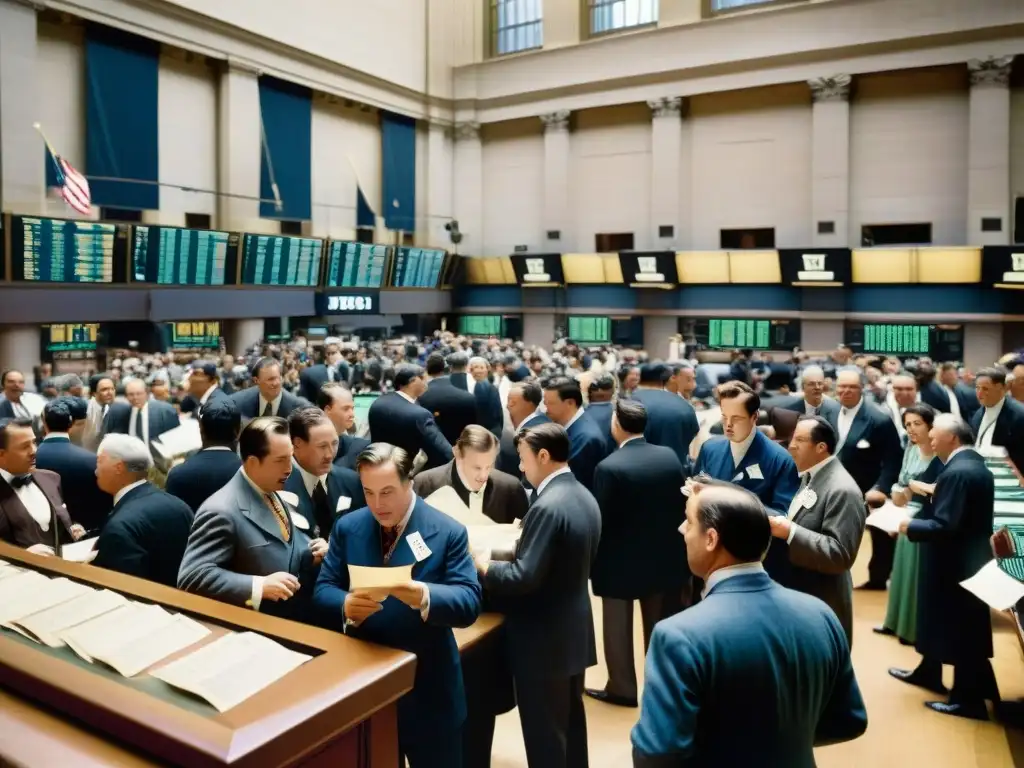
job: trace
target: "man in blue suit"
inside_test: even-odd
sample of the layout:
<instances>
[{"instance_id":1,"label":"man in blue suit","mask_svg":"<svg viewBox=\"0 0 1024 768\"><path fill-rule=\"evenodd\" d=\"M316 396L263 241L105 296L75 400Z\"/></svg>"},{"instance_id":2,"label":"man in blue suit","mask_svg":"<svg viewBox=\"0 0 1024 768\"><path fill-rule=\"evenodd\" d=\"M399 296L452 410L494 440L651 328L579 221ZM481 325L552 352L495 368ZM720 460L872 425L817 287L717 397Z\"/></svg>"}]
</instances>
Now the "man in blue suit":
<instances>
[{"instance_id":1,"label":"man in blue suit","mask_svg":"<svg viewBox=\"0 0 1024 768\"><path fill-rule=\"evenodd\" d=\"M665 384L671 376L671 370L662 363L644 364L640 369L639 387L632 394L633 398L644 404L648 414L647 428L644 436L648 443L671 448L676 454L685 470L690 467L689 449L691 443L700 431L695 409L688 401L665 389Z\"/></svg>"},{"instance_id":2,"label":"man in blue suit","mask_svg":"<svg viewBox=\"0 0 1024 768\"><path fill-rule=\"evenodd\" d=\"M125 386L124 391L127 403L116 402L111 405L103 422L103 434L128 434L139 438L152 450L152 441L156 440L164 433L179 426L180 422L178 415L173 406L163 402L149 399L145 382L139 379L131 379Z\"/></svg>"},{"instance_id":3,"label":"man in blue suit","mask_svg":"<svg viewBox=\"0 0 1024 768\"><path fill-rule=\"evenodd\" d=\"M254 385L235 393L231 396L246 423L260 416L274 416L286 419L293 410L310 404L303 399L283 390L282 368L280 361L271 357L263 357L252 366L251 373Z\"/></svg>"},{"instance_id":4,"label":"man in blue suit","mask_svg":"<svg viewBox=\"0 0 1024 768\"><path fill-rule=\"evenodd\" d=\"M419 405L417 400L426 390L423 367L410 364L397 366L393 379L395 390L376 399L369 409L368 418L371 436L374 442L383 442L400 447L413 459L422 450L427 457L426 470L446 464L453 459L452 447L438 428L430 411Z\"/></svg>"},{"instance_id":5,"label":"man in blue suit","mask_svg":"<svg viewBox=\"0 0 1024 768\"><path fill-rule=\"evenodd\" d=\"M597 425L601 434L605 437L607 448L606 456L614 452L619 447L612 434L612 419L614 408L613 400L615 393L615 377L610 373L602 373L593 379L588 385L588 404L585 412Z\"/></svg>"},{"instance_id":6,"label":"man in blue suit","mask_svg":"<svg viewBox=\"0 0 1024 768\"><path fill-rule=\"evenodd\" d=\"M813 747L852 740L865 732L868 718L855 676L844 631L832 610L817 598L782 587L769 579L760 562L772 536L767 513L756 495L735 487L697 484L687 503L683 531L689 567L707 582L703 602L656 625L648 653L640 719L632 732L633 768L654 768L664 766L760 766L810 768L815 765Z\"/></svg>"},{"instance_id":7,"label":"man in blue suit","mask_svg":"<svg viewBox=\"0 0 1024 768\"><path fill-rule=\"evenodd\" d=\"M798 472L794 461L787 450L764 435L756 426L760 407L760 398L749 386L741 382L732 381L719 386L719 393L725 437L712 438L703 444L695 465L695 473L704 473L714 479L733 483L756 494L770 514L786 517L799 484ZM765 561L765 566L772 578L785 584L790 567L787 543L780 539L773 542Z\"/></svg>"},{"instance_id":8,"label":"man in blue suit","mask_svg":"<svg viewBox=\"0 0 1024 768\"><path fill-rule=\"evenodd\" d=\"M220 490L236 475L242 464L237 451L237 444L241 426L241 416L231 398L224 397L207 402L200 411L199 420L203 448L184 462L172 468L168 474L165 489L168 493L185 501L195 514L207 499Z\"/></svg>"},{"instance_id":9,"label":"man in blue suit","mask_svg":"<svg viewBox=\"0 0 1024 768\"><path fill-rule=\"evenodd\" d=\"M469 551L466 528L414 495L410 475L412 459L403 449L375 442L358 458L357 467L369 506L344 515L336 522L312 600L320 623L358 638L417 654L415 686L398 704L399 745L411 768L456 768L462 765L461 730L466 714L460 658L452 628L471 626L481 612L482 592ZM413 565L413 581L391 589L386 597L350 589L349 565L380 567Z\"/></svg>"},{"instance_id":10,"label":"man in blue suit","mask_svg":"<svg viewBox=\"0 0 1024 768\"><path fill-rule=\"evenodd\" d=\"M333 425L324 411L314 407L306 407L293 412L289 417L289 428L293 446L295 467L285 484L285 490L295 495L299 512L314 538L329 536L337 517L365 506L364 494L357 472L333 464L340 440Z\"/></svg>"},{"instance_id":11,"label":"man in blue suit","mask_svg":"<svg viewBox=\"0 0 1024 768\"><path fill-rule=\"evenodd\" d=\"M576 478L586 489L592 491L594 475L597 466L607 455L607 442L597 425L584 411L582 393L578 381L565 376L557 376L543 381L543 395L548 417L567 431L570 441L569 467Z\"/></svg>"},{"instance_id":12,"label":"man in blue suit","mask_svg":"<svg viewBox=\"0 0 1024 768\"><path fill-rule=\"evenodd\" d=\"M450 381L455 387L467 391L475 397L477 412L477 423L486 428L500 438L504 424L504 420L500 397L497 389L485 378L479 379L467 373L467 367L470 362L465 354L460 352L450 355L447 360L450 371ZM486 366L486 362L479 358L474 358L474 362L478 360Z\"/></svg>"}]
</instances>

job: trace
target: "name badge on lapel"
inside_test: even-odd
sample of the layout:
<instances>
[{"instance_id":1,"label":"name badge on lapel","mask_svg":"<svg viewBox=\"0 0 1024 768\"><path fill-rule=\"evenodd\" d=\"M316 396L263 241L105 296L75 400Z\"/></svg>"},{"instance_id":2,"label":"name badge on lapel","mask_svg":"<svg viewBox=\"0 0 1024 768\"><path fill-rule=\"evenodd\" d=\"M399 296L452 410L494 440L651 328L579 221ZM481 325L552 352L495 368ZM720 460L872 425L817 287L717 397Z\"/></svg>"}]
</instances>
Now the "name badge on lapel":
<instances>
[{"instance_id":1,"label":"name badge on lapel","mask_svg":"<svg viewBox=\"0 0 1024 768\"><path fill-rule=\"evenodd\" d=\"M415 532L406 537L406 539L416 561L421 562L427 558L432 554L430 549L428 548L419 532Z\"/></svg>"},{"instance_id":2,"label":"name badge on lapel","mask_svg":"<svg viewBox=\"0 0 1024 768\"><path fill-rule=\"evenodd\" d=\"M747 470L748 478L758 480L763 480L764 478L762 471L760 469L758 464L755 464L748 467Z\"/></svg>"},{"instance_id":3,"label":"name badge on lapel","mask_svg":"<svg viewBox=\"0 0 1024 768\"><path fill-rule=\"evenodd\" d=\"M336 509L336 512L343 512L349 510L352 504L352 499L346 495L339 497Z\"/></svg>"},{"instance_id":4,"label":"name badge on lapel","mask_svg":"<svg viewBox=\"0 0 1024 768\"><path fill-rule=\"evenodd\" d=\"M860 439L856 445L857 449L866 449L870 448L870 443L864 439Z\"/></svg>"},{"instance_id":5,"label":"name badge on lapel","mask_svg":"<svg viewBox=\"0 0 1024 768\"><path fill-rule=\"evenodd\" d=\"M743 474L744 473L740 472L732 479L732 482L738 482L742 480L743 478Z\"/></svg>"},{"instance_id":6,"label":"name badge on lapel","mask_svg":"<svg viewBox=\"0 0 1024 768\"><path fill-rule=\"evenodd\" d=\"M308 531L310 527L308 520L302 515L296 512L291 512L291 518L295 527L303 531Z\"/></svg>"},{"instance_id":7,"label":"name badge on lapel","mask_svg":"<svg viewBox=\"0 0 1024 768\"><path fill-rule=\"evenodd\" d=\"M815 491L807 487L802 493L801 504L805 509L809 509L815 505L817 501L817 496Z\"/></svg>"}]
</instances>

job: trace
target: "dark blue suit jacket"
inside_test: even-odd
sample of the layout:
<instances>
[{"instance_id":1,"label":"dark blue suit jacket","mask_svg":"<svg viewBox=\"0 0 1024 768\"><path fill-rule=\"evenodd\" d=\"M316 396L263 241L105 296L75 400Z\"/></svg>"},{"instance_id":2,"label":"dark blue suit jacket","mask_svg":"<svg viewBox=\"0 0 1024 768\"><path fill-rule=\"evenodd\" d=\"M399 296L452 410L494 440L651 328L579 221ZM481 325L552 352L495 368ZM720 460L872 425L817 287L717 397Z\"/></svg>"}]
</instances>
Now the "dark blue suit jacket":
<instances>
[{"instance_id":1,"label":"dark blue suit jacket","mask_svg":"<svg viewBox=\"0 0 1024 768\"><path fill-rule=\"evenodd\" d=\"M499 394L497 389L488 381L480 381L475 384L472 394L476 400L478 423L486 428L500 438L504 423L504 418ZM468 373L453 373L449 378L455 387L468 391Z\"/></svg>"},{"instance_id":2,"label":"dark blue suit jacket","mask_svg":"<svg viewBox=\"0 0 1024 768\"><path fill-rule=\"evenodd\" d=\"M891 487L897 481L902 462L903 450L899 436L889 413L863 399L860 407L850 426L846 439L837 448L836 454L840 461L857 483L863 494L874 488L887 495L891 493ZM838 436L840 432L839 427L840 410L828 418Z\"/></svg>"},{"instance_id":3,"label":"dark blue suit jacket","mask_svg":"<svg viewBox=\"0 0 1024 768\"><path fill-rule=\"evenodd\" d=\"M677 394L664 390L639 388L631 394L633 399L644 404L647 411L648 418L644 436L649 443L672 448L685 470L690 467L689 446L699 431L699 425L694 407Z\"/></svg>"},{"instance_id":4,"label":"dark blue suit jacket","mask_svg":"<svg viewBox=\"0 0 1024 768\"><path fill-rule=\"evenodd\" d=\"M408 522L390 560L389 566L413 565L413 579L428 584L430 607L426 623L418 611L390 596L383 602L383 610L367 618L359 627L347 627L348 635L417 654L414 689L399 701L399 740L404 750L410 744L422 745L437 741L443 745L462 724L466 715L460 658L452 627L470 627L481 611L482 591L468 547L468 534L463 526L418 498ZM381 528L367 506L341 517L335 525L312 599L320 624L341 631L344 625L344 602L349 590L348 564L382 567ZM418 564L407 539L418 532L431 553Z\"/></svg>"},{"instance_id":5,"label":"dark blue suit jacket","mask_svg":"<svg viewBox=\"0 0 1024 768\"><path fill-rule=\"evenodd\" d=\"M180 423L179 416L173 406L158 400L149 400L147 410L149 425L149 441L155 440L165 432L178 427ZM109 433L130 434L132 406L128 403L114 402L109 408L103 423L103 434Z\"/></svg>"},{"instance_id":6,"label":"dark blue suit jacket","mask_svg":"<svg viewBox=\"0 0 1024 768\"><path fill-rule=\"evenodd\" d=\"M293 471L286 482L284 490L294 493L299 499L297 510L309 524L308 531L311 538L329 537L334 523L337 518L349 512L366 506L364 494L358 474L353 470L334 465L327 477L328 502L332 513L332 518L328 527L323 526L324 521L318 520L311 497L307 493L303 475L297 467L293 467Z\"/></svg>"},{"instance_id":7,"label":"dark blue suit jacket","mask_svg":"<svg viewBox=\"0 0 1024 768\"><path fill-rule=\"evenodd\" d=\"M1009 457L1019 471L1024 472L1024 408L1010 396L1006 395L1003 405L992 429L992 445L1005 447ZM979 432L985 413L985 408L979 408L971 418L970 423L977 440L981 440Z\"/></svg>"},{"instance_id":8,"label":"dark blue suit jacket","mask_svg":"<svg viewBox=\"0 0 1024 768\"><path fill-rule=\"evenodd\" d=\"M231 480L241 467L241 460L234 450L217 450L205 449L188 458L185 462L174 467L169 472L165 487L166 492L185 501L195 513L207 499L222 488Z\"/></svg>"},{"instance_id":9,"label":"dark blue suit jacket","mask_svg":"<svg viewBox=\"0 0 1024 768\"><path fill-rule=\"evenodd\" d=\"M113 505L113 497L99 489L96 479L96 454L72 443L65 437L52 437L43 440L39 445L36 461L36 468L50 470L60 475L63 498L72 522L80 524L88 531L98 531L107 519Z\"/></svg>"},{"instance_id":10,"label":"dark blue suit jacket","mask_svg":"<svg viewBox=\"0 0 1024 768\"><path fill-rule=\"evenodd\" d=\"M594 420L593 421L585 411L567 430L570 441L570 452L568 464L577 480L586 488L592 491L594 475L597 466L607 455L607 441Z\"/></svg>"},{"instance_id":11,"label":"dark blue suit jacket","mask_svg":"<svg viewBox=\"0 0 1024 768\"><path fill-rule=\"evenodd\" d=\"M855 739L867 729L867 714L854 673L845 633L832 610L818 599L780 586L763 573L739 574L715 584L702 602L659 623L654 630L647 657L641 716L632 733L634 766L761 766L765 768L814 768L813 747Z\"/></svg>"},{"instance_id":12,"label":"dark blue suit jacket","mask_svg":"<svg viewBox=\"0 0 1024 768\"><path fill-rule=\"evenodd\" d=\"M354 470L356 461L359 454L371 443L368 439L348 434L339 435L339 447L337 455L335 459L335 465L345 468Z\"/></svg>"},{"instance_id":13,"label":"dark blue suit jacket","mask_svg":"<svg viewBox=\"0 0 1024 768\"><path fill-rule=\"evenodd\" d=\"M372 442L384 442L403 448L412 460L422 449L427 457L426 469L446 464L453 459L452 448L438 428L430 412L418 404L410 403L398 391L378 397L369 408L368 419Z\"/></svg>"},{"instance_id":14,"label":"dark blue suit jacket","mask_svg":"<svg viewBox=\"0 0 1024 768\"><path fill-rule=\"evenodd\" d=\"M259 411L259 388L253 386L235 393L231 397L245 422L262 415ZM292 411L310 405L305 399L296 396L286 391L283 391L277 414L278 417L287 418Z\"/></svg>"},{"instance_id":15,"label":"dark blue suit jacket","mask_svg":"<svg viewBox=\"0 0 1024 768\"><path fill-rule=\"evenodd\" d=\"M327 364L322 363L305 368L300 371L300 384L299 391L302 397L314 404L322 386L329 381ZM347 383L350 375L348 363L343 360L334 369L334 381Z\"/></svg>"},{"instance_id":16,"label":"dark blue suit jacket","mask_svg":"<svg viewBox=\"0 0 1024 768\"><path fill-rule=\"evenodd\" d=\"M611 422L614 411L614 407L612 402L589 403L586 408L586 414L595 422L600 432L604 437L606 444L606 457L615 451L618 447L613 438L611 432Z\"/></svg>"}]
</instances>

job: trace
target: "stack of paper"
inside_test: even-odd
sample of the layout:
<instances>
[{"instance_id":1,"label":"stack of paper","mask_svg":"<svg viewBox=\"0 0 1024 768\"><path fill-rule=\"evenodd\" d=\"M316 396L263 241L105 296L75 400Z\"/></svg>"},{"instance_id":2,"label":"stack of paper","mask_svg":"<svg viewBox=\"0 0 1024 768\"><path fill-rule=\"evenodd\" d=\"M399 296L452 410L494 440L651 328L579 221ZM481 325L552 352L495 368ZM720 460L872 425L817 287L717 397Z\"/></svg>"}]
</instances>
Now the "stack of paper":
<instances>
[{"instance_id":1,"label":"stack of paper","mask_svg":"<svg viewBox=\"0 0 1024 768\"><path fill-rule=\"evenodd\" d=\"M98 541L98 537L94 537L62 545L60 554L62 559L73 562L88 563L92 561L97 556L98 552L96 545Z\"/></svg>"},{"instance_id":2,"label":"stack of paper","mask_svg":"<svg viewBox=\"0 0 1024 768\"><path fill-rule=\"evenodd\" d=\"M868 516L865 524L875 527L888 533L898 533L900 524L904 521L912 518L906 508L897 507L889 501L882 506L872 511Z\"/></svg>"},{"instance_id":3,"label":"stack of paper","mask_svg":"<svg viewBox=\"0 0 1024 768\"><path fill-rule=\"evenodd\" d=\"M54 648L64 647L65 643L60 637L60 633L111 611L128 603L127 599L117 593L106 590L99 590L86 593L68 601L30 615L12 622L13 628L32 639Z\"/></svg>"},{"instance_id":4,"label":"stack of paper","mask_svg":"<svg viewBox=\"0 0 1024 768\"><path fill-rule=\"evenodd\" d=\"M412 565L379 567L361 566L348 564L349 578L349 590L369 597L378 602L383 602L387 597L391 588L409 583L412 579Z\"/></svg>"},{"instance_id":5,"label":"stack of paper","mask_svg":"<svg viewBox=\"0 0 1024 768\"><path fill-rule=\"evenodd\" d=\"M475 513L463 502L454 488L450 486L443 486L423 500L429 505L443 512L468 528L472 526L486 526L497 525L494 521L482 513Z\"/></svg>"},{"instance_id":6,"label":"stack of paper","mask_svg":"<svg viewBox=\"0 0 1024 768\"><path fill-rule=\"evenodd\" d=\"M0 579L18 574L24 572L24 570L20 568L10 564L5 561L0 561Z\"/></svg>"},{"instance_id":7,"label":"stack of paper","mask_svg":"<svg viewBox=\"0 0 1024 768\"><path fill-rule=\"evenodd\" d=\"M61 604L92 591L91 587L63 578L49 579L33 571L26 572L4 580L0 584L3 593L0 597L0 626L15 630L14 622L35 613ZM40 579L32 579L28 574L33 574Z\"/></svg>"},{"instance_id":8,"label":"stack of paper","mask_svg":"<svg viewBox=\"0 0 1024 768\"><path fill-rule=\"evenodd\" d=\"M247 632L227 635L180 659L151 672L152 676L170 685L203 698L221 712L225 712L259 692L311 659L311 656L295 652L264 636Z\"/></svg>"},{"instance_id":9,"label":"stack of paper","mask_svg":"<svg viewBox=\"0 0 1024 768\"><path fill-rule=\"evenodd\" d=\"M974 576L959 584L991 607L997 610L1008 610L1024 597L1024 585L1003 571L995 559L988 563Z\"/></svg>"},{"instance_id":10,"label":"stack of paper","mask_svg":"<svg viewBox=\"0 0 1024 768\"><path fill-rule=\"evenodd\" d=\"M513 560L517 543L523 531L517 524L493 524L489 526L468 526L467 531L471 550L482 558L488 560Z\"/></svg>"},{"instance_id":11,"label":"stack of paper","mask_svg":"<svg viewBox=\"0 0 1024 768\"><path fill-rule=\"evenodd\" d=\"M179 426L160 435L158 439L152 441L152 445L163 458L169 460L182 456L202 448L202 441L198 420L188 419L182 421Z\"/></svg>"}]
</instances>

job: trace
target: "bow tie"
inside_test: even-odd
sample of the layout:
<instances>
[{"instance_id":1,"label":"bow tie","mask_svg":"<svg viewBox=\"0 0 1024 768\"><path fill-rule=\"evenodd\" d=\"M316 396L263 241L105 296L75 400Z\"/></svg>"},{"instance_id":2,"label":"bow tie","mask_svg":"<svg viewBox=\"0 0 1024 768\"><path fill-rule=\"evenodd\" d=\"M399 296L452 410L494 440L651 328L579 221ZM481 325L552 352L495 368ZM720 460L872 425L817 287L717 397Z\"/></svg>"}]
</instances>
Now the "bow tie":
<instances>
[{"instance_id":1,"label":"bow tie","mask_svg":"<svg viewBox=\"0 0 1024 768\"><path fill-rule=\"evenodd\" d=\"M32 482L32 474L30 473L14 476L13 476L9 483L12 488L16 490L27 485Z\"/></svg>"}]
</instances>

